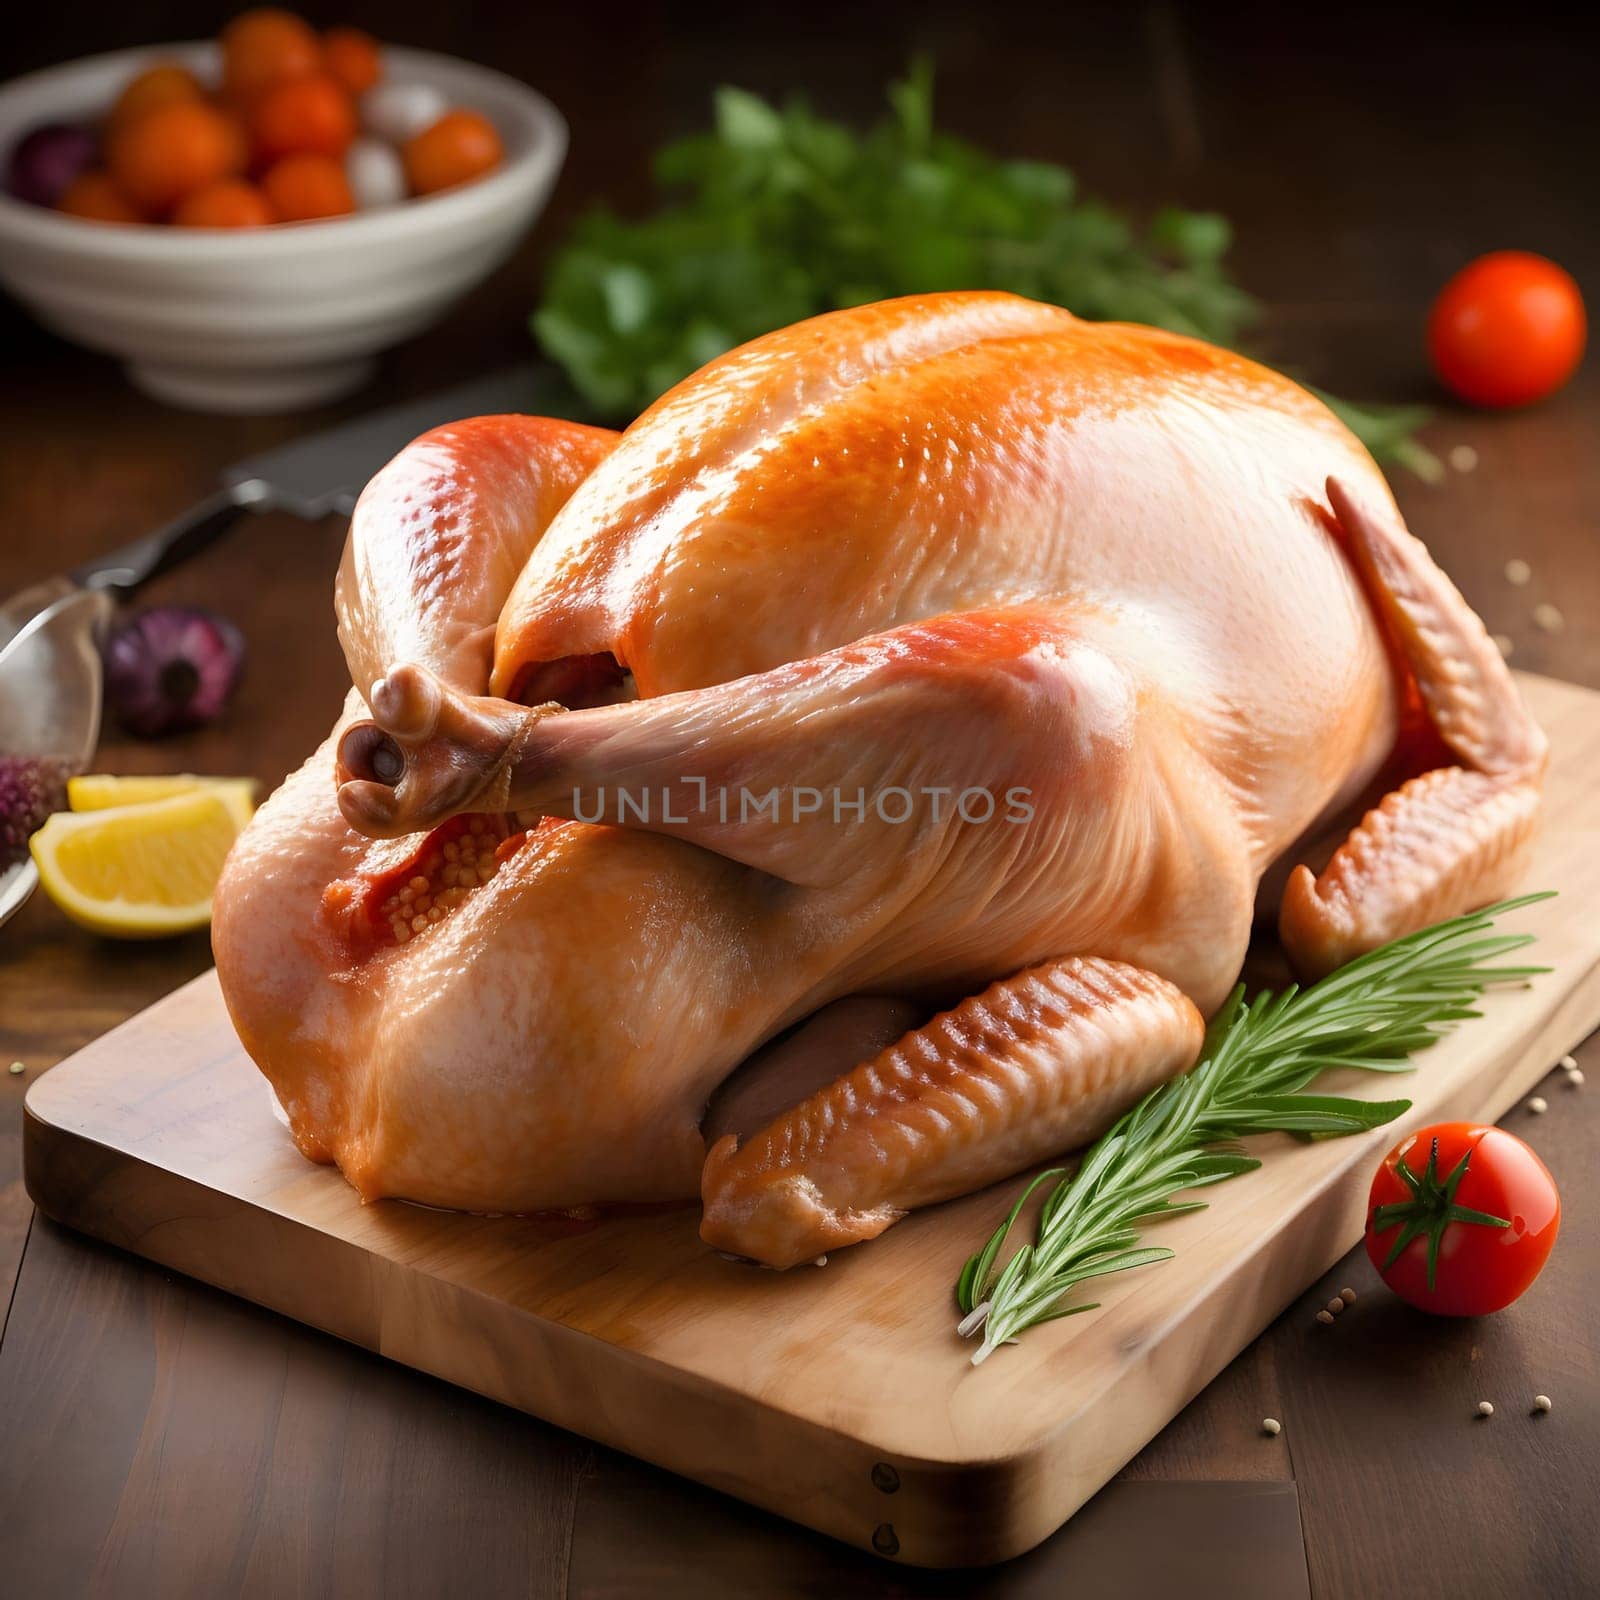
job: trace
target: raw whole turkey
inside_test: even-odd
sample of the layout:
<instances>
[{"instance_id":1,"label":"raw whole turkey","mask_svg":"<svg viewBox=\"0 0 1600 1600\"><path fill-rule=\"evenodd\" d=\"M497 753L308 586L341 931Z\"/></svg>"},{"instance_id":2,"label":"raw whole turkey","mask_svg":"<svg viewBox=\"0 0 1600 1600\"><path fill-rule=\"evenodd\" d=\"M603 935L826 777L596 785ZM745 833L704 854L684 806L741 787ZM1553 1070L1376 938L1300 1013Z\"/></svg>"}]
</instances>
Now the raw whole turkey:
<instances>
[{"instance_id":1,"label":"raw whole turkey","mask_svg":"<svg viewBox=\"0 0 1600 1600\"><path fill-rule=\"evenodd\" d=\"M1506 892L1522 871L1538 813L1546 746L1480 622L1402 522L1374 462L1319 402L1285 378L1208 344L1144 327L1096 324L1011 296L967 292L839 311L753 341L685 380L622 434L523 415L476 418L425 434L373 479L356 510L336 591L339 628L354 687L328 740L264 806L234 850L215 901L215 953L232 1019L310 1159L336 1162L360 1193L494 1213L701 1199L703 1238L721 1251L784 1268L874 1236L913 1208L969 1191L1085 1142L1156 1082L1187 1068L1240 968L1259 905L1304 975Z\"/></svg>"}]
</instances>

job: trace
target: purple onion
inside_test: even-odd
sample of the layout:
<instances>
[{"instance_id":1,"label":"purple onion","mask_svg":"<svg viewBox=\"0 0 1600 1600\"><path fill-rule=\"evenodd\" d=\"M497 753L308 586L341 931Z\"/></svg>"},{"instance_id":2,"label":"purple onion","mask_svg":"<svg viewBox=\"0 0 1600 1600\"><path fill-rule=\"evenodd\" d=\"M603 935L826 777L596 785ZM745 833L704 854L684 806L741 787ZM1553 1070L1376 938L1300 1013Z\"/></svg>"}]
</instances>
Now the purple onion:
<instances>
[{"instance_id":1,"label":"purple onion","mask_svg":"<svg viewBox=\"0 0 1600 1600\"><path fill-rule=\"evenodd\" d=\"M139 613L115 629L103 650L107 699L121 727L140 737L154 737L204 726L220 717L241 678L245 653L244 638L231 622L206 610L188 607L155 607Z\"/></svg>"},{"instance_id":2,"label":"purple onion","mask_svg":"<svg viewBox=\"0 0 1600 1600\"><path fill-rule=\"evenodd\" d=\"M27 856L28 838L56 811L65 808L67 766L57 759L0 755L0 870Z\"/></svg>"},{"instance_id":3,"label":"purple onion","mask_svg":"<svg viewBox=\"0 0 1600 1600\"><path fill-rule=\"evenodd\" d=\"M46 207L53 207L72 181L96 162L97 143L93 134L84 127L64 124L43 124L32 129L12 149L8 173L8 190L16 199Z\"/></svg>"}]
</instances>

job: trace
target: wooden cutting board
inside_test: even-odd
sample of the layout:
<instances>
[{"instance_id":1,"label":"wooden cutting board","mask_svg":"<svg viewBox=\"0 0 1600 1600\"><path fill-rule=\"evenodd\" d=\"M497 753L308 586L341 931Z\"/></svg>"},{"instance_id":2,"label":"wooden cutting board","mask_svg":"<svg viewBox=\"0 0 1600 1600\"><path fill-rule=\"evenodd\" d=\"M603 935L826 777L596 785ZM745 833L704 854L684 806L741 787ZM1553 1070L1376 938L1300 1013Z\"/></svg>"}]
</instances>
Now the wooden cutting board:
<instances>
[{"instance_id":1,"label":"wooden cutting board","mask_svg":"<svg viewBox=\"0 0 1600 1600\"><path fill-rule=\"evenodd\" d=\"M1328 1269L1360 1235L1370 1169L1402 1128L1445 1117L1499 1117L1600 1019L1600 694L1528 676L1522 685L1555 746L1545 831L1529 887L1558 887L1561 898L1520 912L1507 924L1539 934L1538 958L1556 969L1527 990L1491 997L1485 1015L1424 1055L1410 1080L1348 1078L1354 1093L1413 1096L1406 1121L1368 1135L1303 1146L1281 1136L1251 1140L1264 1169L1211 1191L1211 1207L1153 1229L1177 1259L1106 1280L1095 1289L1104 1309L1040 1329L975 1370L954 1330L953 1278L1011 1202L1015 1182L913 1217L876 1242L783 1275L733 1265L698 1243L694 1207L612 1219L584 1230L553 1220L472 1218L389 1201L363 1207L336 1172L302 1160L229 1026L214 974L198 979L50 1071L26 1097L25 1180L36 1203L55 1219L381 1353L670 1468L865 1548L922 1566L988 1563L1020 1552L1047 1536L1119 1469L1309 1282Z\"/></svg>"}]
</instances>

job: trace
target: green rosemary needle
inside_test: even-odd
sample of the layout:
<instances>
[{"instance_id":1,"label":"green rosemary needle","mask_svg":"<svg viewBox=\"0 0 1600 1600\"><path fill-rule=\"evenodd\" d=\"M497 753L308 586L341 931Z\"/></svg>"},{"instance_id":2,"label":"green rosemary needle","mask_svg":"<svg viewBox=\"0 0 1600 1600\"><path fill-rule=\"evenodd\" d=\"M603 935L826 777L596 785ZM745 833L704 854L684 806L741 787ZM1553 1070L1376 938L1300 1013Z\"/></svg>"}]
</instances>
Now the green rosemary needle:
<instances>
[{"instance_id":1,"label":"green rosemary needle","mask_svg":"<svg viewBox=\"0 0 1600 1600\"><path fill-rule=\"evenodd\" d=\"M1173 1198L1259 1167L1235 1141L1247 1135L1279 1130L1312 1139L1361 1132L1383 1125L1410 1108L1407 1100L1368 1101L1305 1092L1319 1074L1341 1067L1393 1073L1410 1070L1409 1057L1460 1021L1480 1015L1472 1005L1490 986L1524 981L1548 968L1496 965L1502 957L1531 943L1532 935L1495 935L1490 930L1499 916L1551 896L1534 893L1405 936L1358 958L1312 986L1246 998L1241 984L1210 1024L1198 1062L1190 1071L1154 1089L1087 1150L1074 1173L1058 1166L1036 1175L982 1250L968 1260L956 1286L963 1337L983 1333L973 1364L1037 1324L1095 1309L1095 1304L1064 1304L1070 1291L1085 1280L1169 1259L1173 1250L1140 1244L1145 1224L1205 1206L1202 1200ZM999 1256L1031 1195L1052 1182L1032 1238L999 1267Z\"/></svg>"}]
</instances>

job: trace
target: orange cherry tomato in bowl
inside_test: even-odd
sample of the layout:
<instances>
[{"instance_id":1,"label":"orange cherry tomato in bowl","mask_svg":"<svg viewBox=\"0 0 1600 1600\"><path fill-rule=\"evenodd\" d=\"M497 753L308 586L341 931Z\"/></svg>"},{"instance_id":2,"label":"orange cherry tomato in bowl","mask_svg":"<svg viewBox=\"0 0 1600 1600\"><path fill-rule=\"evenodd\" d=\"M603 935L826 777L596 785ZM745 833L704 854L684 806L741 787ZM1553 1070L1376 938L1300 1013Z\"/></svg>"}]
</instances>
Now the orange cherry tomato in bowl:
<instances>
[{"instance_id":1,"label":"orange cherry tomato in bowl","mask_svg":"<svg viewBox=\"0 0 1600 1600\"><path fill-rule=\"evenodd\" d=\"M406 142L401 153L412 192L424 196L480 177L499 165L503 157L503 146L492 121L475 111L455 108Z\"/></svg>"},{"instance_id":2,"label":"orange cherry tomato in bowl","mask_svg":"<svg viewBox=\"0 0 1600 1600\"><path fill-rule=\"evenodd\" d=\"M1435 372L1447 388L1470 404L1494 409L1527 405L1560 389L1576 371L1585 350L1587 328L1584 302L1575 280L1556 263L1526 251L1499 251L1474 260L1447 283L1432 308L1427 329L1428 352Z\"/></svg>"},{"instance_id":3,"label":"orange cherry tomato in bowl","mask_svg":"<svg viewBox=\"0 0 1600 1600\"><path fill-rule=\"evenodd\" d=\"M99 222L138 223L144 219L106 172L89 171L81 174L71 182L57 199L55 208L65 214Z\"/></svg>"},{"instance_id":4,"label":"orange cherry tomato in bowl","mask_svg":"<svg viewBox=\"0 0 1600 1600\"><path fill-rule=\"evenodd\" d=\"M333 27L324 32L322 43L327 70L341 83L350 95L358 97L377 84L382 78L382 65L380 49L376 40L364 31L349 27Z\"/></svg>"},{"instance_id":5,"label":"orange cherry tomato in bowl","mask_svg":"<svg viewBox=\"0 0 1600 1600\"><path fill-rule=\"evenodd\" d=\"M355 209L353 195L341 163L331 157L307 154L287 157L269 169L262 179L262 190L278 220L286 222L312 221L348 214Z\"/></svg>"},{"instance_id":6,"label":"orange cherry tomato in bowl","mask_svg":"<svg viewBox=\"0 0 1600 1600\"><path fill-rule=\"evenodd\" d=\"M226 95L241 106L250 104L258 95L280 81L320 71L324 64L320 41L312 28L301 18L283 9L264 7L243 12L224 27L220 33L223 61L223 84Z\"/></svg>"},{"instance_id":7,"label":"orange cherry tomato in bowl","mask_svg":"<svg viewBox=\"0 0 1600 1600\"><path fill-rule=\"evenodd\" d=\"M234 228L266 226L277 220L264 194L258 187L241 179L224 179L193 192L180 202L171 220L179 227Z\"/></svg>"},{"instance_id":8,"label":"orange cherry tomato in bowl","mask_svg":"<svg viewBox=\"0 0 1600 1600\"><path fill-rule=\"evenodd\" d=\"M1474 1316L1497 1311L1512 1303L1533 1283L1547 1260L1559 1231L1560 1203L1553 1177L1528 1145L1502 1128L1466 1122L1436 1124L1408 1136L1390 1151L1377 1171L1370 1190L1365 1244L1368 1255L1388 1286L1414 1307L1441 1315Z\"/></svg>"},{"instance_id":9,"label":"orange cherry tomato in bowl","mask_svg":"<svg viewBox=\"0 0 1600 1600\"><path fill-rule=\"evenodd\" d=\"M140 72L127 83L112 108L108 120L109 127L123 124L159 106L179 101L199 101L205 99L205 92L195 75L183 66L175 63L162 63Z\"/></svg>"},{"instance_id":10,"label":"orange cherry tomato in bowl","mask_svg":"<svg viewBox=\"0 0 1600 1600\"><path fill-rule=\"evenodd\" d=\"M264 91L250 111L248 125L255 161L267 166L291 154L313 154L341 157L357 133L357 115L348 93L334 77L320 73L288 79Z\"/></svg>"},{"instance_id":11,"label":"orange cherry tomato in bowl","mask_svg":"<svg viewBox=\"0 0 1600 1600\"><path fill-rule=\"evenodd\" d=\"M203 101L174 101L156 107L109 131L106 142L107 163L111 176L130 200L148 217L165 217L188 193L243 171L244 143L237 125L225 112Z\"/></svg>"}]
</instances>

